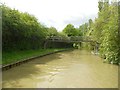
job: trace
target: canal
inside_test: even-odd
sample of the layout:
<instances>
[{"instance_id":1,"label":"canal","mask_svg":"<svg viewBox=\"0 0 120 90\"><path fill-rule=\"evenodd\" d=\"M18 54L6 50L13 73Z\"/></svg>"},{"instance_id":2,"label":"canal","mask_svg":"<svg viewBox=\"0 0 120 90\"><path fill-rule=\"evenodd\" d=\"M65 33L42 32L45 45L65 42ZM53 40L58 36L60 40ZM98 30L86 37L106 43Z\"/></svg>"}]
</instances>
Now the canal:
<instances>
[{"instance_id":1,"label":"canal","mask_svg":"<svg viewBox=\"0 0 120 90\"><path fill-rule=\"evenodd\" d=\"M85 50L73 50L69 51L61 52L38 58L33 60L29 62L13 68L5 71L3 71L3 88L118 88L118 66L109 64L103 63L103 60L99 57L95 55L93 55L89 52Z\"/></svg>"}]
</instances>

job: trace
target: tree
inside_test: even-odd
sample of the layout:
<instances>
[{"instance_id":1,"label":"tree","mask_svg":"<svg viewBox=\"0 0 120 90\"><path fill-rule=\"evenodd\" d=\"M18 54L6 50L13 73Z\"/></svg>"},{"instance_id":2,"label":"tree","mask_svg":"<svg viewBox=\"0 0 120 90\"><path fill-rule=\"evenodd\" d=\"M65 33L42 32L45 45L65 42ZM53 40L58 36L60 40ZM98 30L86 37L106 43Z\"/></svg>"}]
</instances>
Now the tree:
<instances>
[{"instance_id":1,"label":"tree","mask_svg":"<svg viewBox=\"0 0 120 90\"><path fill-rule=\"evenodd\" d=\"M31 49L35 49L44 47L42 45L46 37L46 27L42 25L38 22L37 18L32 15L31 15L27 13L23 13L18 11L19 10L12 9L8 7L5 5L0 5L0 9L2 9L2 34L3 32L2 37L3 41L2 44L4 52L6 50L12 49L10 50L16 49L20 50Z\"/></svg>"},{"instance_id":2,"label":"tree","mask_svg":"<svg viewBox=\"0 0 120 90\"><path fill-rule=\"evenodd\" d=\"M77 36L78 35L78 31L76 30L72 24L68 24L63 30L64 33L68 36Z\"/></svg>"},{"instance_id":3,"label":"tree","mask_svg":"<svg viewBox=\"0 0 120 90\"><path fill-rule=\"evenodd\" d=\"M99 11L101 12L104 6L103 4L103 0L99 0L98 5Z\"/></svg>"},{"instance_id":4,"label":"tree","mask_svg":"<svg viewBox=\"0 0 120 90\"><path fill-rule=\"evenodd\" d=\"M103 35L103 39L101 43L101 47L100 50L102 51L102 55L103 53L106 57L106 61L105 59L106 62L118 64L119 59L118 61L119 46L118 41L119 43L118 30L118 11L117 13L118 7L116 6L110 5L109 8L110 13L109 16L110 16L108 20L108 23L104 25L104 29L102 33Z\"/></svg>"},{"instance_id":5,"label":"tree","mask_svg":"<svg viewBox=\"0 0 120 90\"><path fill-rule=\"evenodd\" d=\"M119 50L120 44L118 43L119 41L118 25L119 21L118 16L119 15L118 12L118 5L113 2L110 4L109 5L109 0L103 0L103 2L99 2L99 9L98 18L95 19L95 21L91 27L92 28L91 35L94 41L96 41L100 43L99 51L101 56L105 58L105 62L117 64L119 63L119 57L120 59L119 54L120 53Z\"/></svg>"},{"instance_id":6,"label":"tree","mask_svg":"<svg viewBox=\"0 0 120 90\"><path fill-rule=\"evenodd\" d=\"M76 28L77 32L78 32L78 36L82 36L83 35L82 28L83 27L78 27L80 28Z\"/></svg>"},{"instance_id":7,"label":"tree","mask_svg":"<svg viewBox=\"0 0 120 90\"><path fill-rule=\"evenodd\" d=\"M86 24L81 24L83 25L79 26L79 30L80 30L83 36L85 36L88 30L88 23L84 23Z\"/></svg>"},{"instance_id":8,"label":"tree","mask_svg":"<svg viewBox=\"0 0 120 90\"><path fill-rule=\"evenodd\" d=\"M50 27L48 30L48 36L57 36L58 34L57 29L54 27Z\"/></svg>"}]
</instances>

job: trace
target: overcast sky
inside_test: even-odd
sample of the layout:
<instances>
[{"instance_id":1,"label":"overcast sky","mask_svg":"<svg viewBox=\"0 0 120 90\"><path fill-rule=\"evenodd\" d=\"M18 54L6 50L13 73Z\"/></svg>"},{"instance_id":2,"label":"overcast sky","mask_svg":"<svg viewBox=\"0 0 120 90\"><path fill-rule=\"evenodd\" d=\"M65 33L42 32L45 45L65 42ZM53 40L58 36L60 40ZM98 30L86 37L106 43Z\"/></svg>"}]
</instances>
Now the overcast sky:
<instances>
[{"instance_id":1,"label":"overcast sky","mask_svg":"<svg viewBox=\"0 0 120 90\"><path fill-rule=\"evenodd\" d=\"M76 27L77 27L86 22L91 18L94 19L96 16L97 18L98 8L98 0L0 0L0 2L4 3L8 6L12 8L18 9L18 10L23 12L27 12L33 15L38 18L39 21L43 24L49 27L52 26L59 30L60 31L68 24L70 23L74 25Z\"/></svg>"}]
</instances>

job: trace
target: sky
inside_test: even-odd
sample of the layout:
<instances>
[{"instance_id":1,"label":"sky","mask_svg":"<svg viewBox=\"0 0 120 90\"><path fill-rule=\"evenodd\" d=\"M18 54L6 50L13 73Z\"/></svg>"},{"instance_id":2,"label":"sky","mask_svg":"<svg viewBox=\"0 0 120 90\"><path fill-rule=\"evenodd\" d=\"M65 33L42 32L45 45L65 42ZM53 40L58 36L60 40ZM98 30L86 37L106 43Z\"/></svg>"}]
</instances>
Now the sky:
<instances>
[{"instance_id":1,"label":"sky","mask_svg":"<svg viewBox=\"0 0 120 90\"><path fill-rule=\"evenodd\" d=\"M62 31L65 27L68 24L72 24L76 27L78 27L82 24L83 24L89 20L90 18L94 20L95 17L97 17L98 9L98 0L0 0L0 2L4 3L8 6L12 8L14 8L20 11L24 12L28 12L30 14L35 16L39 21L41 23L47 26L47 27L51 27L51 26L55 27L58 31Z\"/></svg>"}]
</instances>

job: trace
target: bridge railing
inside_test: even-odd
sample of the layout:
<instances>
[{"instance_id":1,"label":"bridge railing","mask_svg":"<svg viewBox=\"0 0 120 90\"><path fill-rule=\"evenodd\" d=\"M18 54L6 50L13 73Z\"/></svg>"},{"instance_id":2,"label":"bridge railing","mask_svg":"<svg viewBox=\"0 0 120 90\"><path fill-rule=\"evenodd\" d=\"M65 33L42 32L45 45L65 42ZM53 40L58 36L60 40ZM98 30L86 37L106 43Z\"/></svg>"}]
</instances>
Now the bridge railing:
<instances>
[{"instance_id":1,"label":"bridge railing","mask_svg":"<svg viewBox=\"0 0 120 90\"><path fill-rule=\"evenodd\" d=\"M53 40L51 41L60 40L69 40L69 38L67 37L55 36L54 36L47 37L47 40Z\"/></svg>"},{"instance_id":2,"label":"bridge railing","mask_svg":"<svg viewBox=\"0 0 120 90\"><path fill-rule=\"evenodd\" d=\"M74 41L92 41L91 37L85 36L76 36L64 37L57 36L53 36L48 38L47 39L47 40L54 41L69 41L67 42Z\"/></svg>"}]
</instances>

